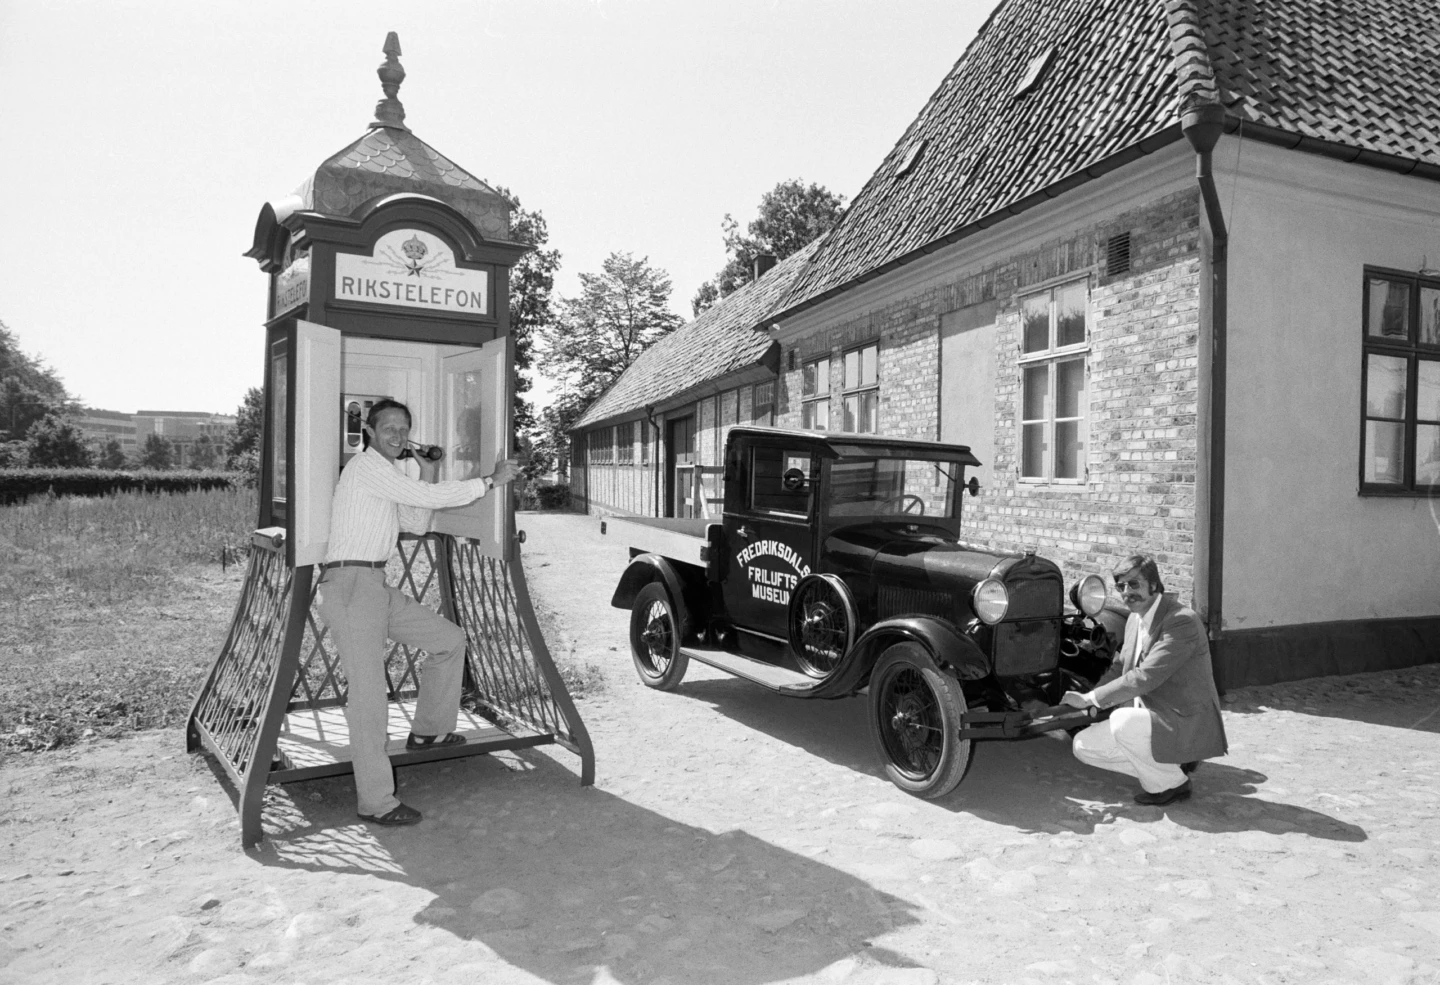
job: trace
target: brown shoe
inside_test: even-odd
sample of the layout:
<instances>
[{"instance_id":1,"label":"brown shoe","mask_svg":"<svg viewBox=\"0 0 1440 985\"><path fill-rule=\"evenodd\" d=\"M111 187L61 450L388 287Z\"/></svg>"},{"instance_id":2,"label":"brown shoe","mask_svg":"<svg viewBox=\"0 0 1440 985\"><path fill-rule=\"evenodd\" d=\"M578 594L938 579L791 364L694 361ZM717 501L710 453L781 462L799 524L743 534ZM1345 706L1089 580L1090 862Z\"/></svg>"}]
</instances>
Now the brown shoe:
<instances>
[{"instance_id":1,"label":"brown shoe","mask_svg":"<svg viewBox=\"0 0 1440 985\"><path fill-rule=\"evenodd\" d=\"M1191 795L1192 789L1188 779L1181 784L1168 790L1152 793L1143 791L1135 796L1134 801L1138 804L1150 806L1164 806L1176 801L1188 799Z\"/></svg>"},{"instance_id":2,"label":"brown shoe","mask_svg":"<svg viewBox=\"0 0 1440 985\"><path fill-rule=\"evenodd\" d=\"M465 736L452 732L442 737L431 735L418 735L412 732L407 739L406 750L424 749L434 747L444 747L465 744L467 740Z\"/></svg>"}]
</instances>

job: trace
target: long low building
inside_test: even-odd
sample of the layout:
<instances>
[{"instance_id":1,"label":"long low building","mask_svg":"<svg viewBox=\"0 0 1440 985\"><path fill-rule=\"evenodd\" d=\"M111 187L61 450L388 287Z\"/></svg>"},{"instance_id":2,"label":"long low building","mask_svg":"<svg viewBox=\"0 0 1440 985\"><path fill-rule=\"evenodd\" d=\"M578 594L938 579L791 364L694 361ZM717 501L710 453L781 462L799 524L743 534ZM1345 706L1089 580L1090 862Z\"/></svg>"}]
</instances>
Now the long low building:
<instances>
[{"instance_id":1,"label":"long low building","mask_svg":"<svg viewBox=\"0 0 1440 985\"><path fill-rule=\"evenodd\" d=\"M1004 0L830 232L816 242L769 310L736 321L768 326L777 424L933 438L970 445L980 461L981 496L966 502L966 537L999 549L1034 548L1061 562L1068 578L1107 571L1133 551L1156 555L1167 586L1204 616L1222 681L1231 686L1440 661L1440 66L1440 5L1424 0L1318 5L1311 0ZM667 424L649 452L658 490L675 483L689 433ZM593 488L587 504L679 516L689 501L674 494L629 500ZM635 394L663 385L666 362L639 360L615 387ZM1415 50L1401 60L1379 24L1404 33ZM732 386L720 376L686 383L697 394Z\"/></svg>"}]
</instances>

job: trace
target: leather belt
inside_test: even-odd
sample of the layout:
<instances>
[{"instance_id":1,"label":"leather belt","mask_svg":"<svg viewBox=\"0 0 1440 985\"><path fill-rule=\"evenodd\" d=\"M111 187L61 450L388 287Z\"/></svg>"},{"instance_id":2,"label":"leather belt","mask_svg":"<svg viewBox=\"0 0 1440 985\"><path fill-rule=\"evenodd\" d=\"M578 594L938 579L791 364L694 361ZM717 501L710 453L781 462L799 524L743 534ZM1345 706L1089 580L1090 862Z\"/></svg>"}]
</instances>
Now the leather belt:
<instances>
[{"instance_id":1,"label":"leather belt","mask_svg":"<svg viewBox=\"0 0 1440 985\"><path fill-rule=\"evenodd\" d=\"M322 570L325 570L342 567L362 567L374 569L384 569L388 563L384 561L341 560L327 562L322 565Z\"/></svg>"}]
</instances>

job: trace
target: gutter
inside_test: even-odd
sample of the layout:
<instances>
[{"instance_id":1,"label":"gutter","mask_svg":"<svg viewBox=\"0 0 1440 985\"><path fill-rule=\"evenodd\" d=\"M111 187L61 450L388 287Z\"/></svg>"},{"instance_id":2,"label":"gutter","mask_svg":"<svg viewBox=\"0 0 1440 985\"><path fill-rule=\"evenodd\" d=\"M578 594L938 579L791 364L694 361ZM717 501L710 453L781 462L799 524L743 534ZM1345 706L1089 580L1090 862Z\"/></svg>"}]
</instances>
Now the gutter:
<instances>
[{"instance_id":1,"label":"gutter","mask_svg":"<svg viewBox=\"0 0 1440 985\"><path fill-rule=\"evenodd\" d=\"M665 451L664 443L661 439L660 428L654 417L655 404L646 404L644 410L646 417L655 433L655 452L652 458L655 516L659 517L663 516L663 505L660 498L661 484L661 476L664 469L661 458Z\"/></svg>"},{"instance_id":2,"label":"gutter","mask_svg":"<svg viewBox=\"0 0 1440 985\"><path fill-rule=\"evenodd\" d=\"M1212 170L1212 153L1226 125L1225 108L1216 102L1192 107L1182 117L1182 131L1196 152L1196 175L1212 237L1210 333L1212 347L1209 446L1209 509L1207 539L1207 628L1214 660L1223 636L1222 610L1224 577L1225 472L1227 393L1227 319L1228 235Z\"/></svg>"}]
</instances>

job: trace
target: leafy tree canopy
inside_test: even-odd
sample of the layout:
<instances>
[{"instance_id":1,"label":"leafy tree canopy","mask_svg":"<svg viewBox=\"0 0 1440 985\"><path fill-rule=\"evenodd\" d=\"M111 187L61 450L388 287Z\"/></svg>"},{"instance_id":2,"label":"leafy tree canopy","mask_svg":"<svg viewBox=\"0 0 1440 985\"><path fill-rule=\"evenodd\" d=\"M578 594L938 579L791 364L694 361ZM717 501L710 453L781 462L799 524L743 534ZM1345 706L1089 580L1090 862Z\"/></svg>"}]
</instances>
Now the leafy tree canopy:
<instances>
[{"instance_id":1,"label":"leafy tree canopy","mask_svg":"<svg viewBox=\"0 0 1440 985\"><path fill-rule=\"evenodd\" d=\"M111 438L105 444L99 457L96 461L96 466L103 469L115 470L124 469L127 463L127 459L121 444L117 438Z\"/></svg>"},{"instance_id":2,"label":"leafy tree canopy","mask_svg":"<svg viewBox=\"0 0 1440 985\"><path fill-rule=\"evenodd\" d=\"M74 424L57 414L51 413L35 422L27 431L28 464L33 467L66 468L84 468L92 466L92 458L81 431Z\"/></svg>"},{"instance_id":3,"label":"leafy tree canopy","mask_svg":"<svg viewBox=\"0 0 1440 985\"><path fill-rule=\"evenodd\" d=\"M692 300L692 309L697 316L717 301L753 280L754 261L760 254L768 254L782 260L792 255L831 228L844 212L844 198L815 183L807 184L799 178L782 181L762 196L756 218L748 224L746 235L739 232L739 222L727 213L721 225L728 261L714 279L703 283Z\"/></svg>"},{"instance_id":4,"label":"leafy tree canopy","mask_svg":"<svg viewBox=\"0 0 1440 985\"><path fill-rule=\"evenodd\" d=\"M261 388L251 387L247 391L242 403L237 409L236 414L237 422L228 442L226 468L234 469L238 460L248 452L258 456L263 422L263 394Z\"/></svg>"},{"instance_id":5,"label":"leafy tree canopy","mask_svg":"<svg viewBox=\"0 0 1440 985\"><path fill-rule=\"evenodd\" d=\"M582 290L579 297L562 299L558 323L543 333L544 347L541 367L571 390L585 407L604 392L647 347L682 324L682 319L667 308L673 284L665 271L649 266L648 257L636 258L628 252L613 252L603 261L601 274L580 273Z\"/></svg>"},{"instance_id":6,"label":"leafy tree canopy","mask_svg":"<svg viewBox=\"0 0 1440 985\"><path fill-rule=\"evenodd\" d=\"M509 282L510 331L514 341L516 369L514 403L514 422L517 433L528 433L534 429L536 421L532 406L526 395L532 386L527 372L533 367L536 335L554 328L556 317L553 300L554 278L560 264L560 251L545 246L549 241L547 224L542 212L525 209L517 196L502 186L496 190L508 199L512 207L510 233L511 240L535 247L511 268Z\"/></svg>"},{"instance_id":7,"label":"leafy tree canopy","mask_svg":"<svg viewBox=\"0 0 1440 985\"><path fill-rule=\"evenodd\" d=\"M13 441L28 440L28 433L33 425L48 415L65 413L73 410L75 405L59 376L36 358L21 351L11 330L0 321L0 439Z\"/></svg>"},{"instance_id":8,"label":"leafy tree canopy","mask_svg":"<svg viewBox=\"0 0 1440 985\"><path fill-rule=\"evenodd\" d=\"M169 469L174 465L173 445L160 435L152 433L148 435L142 449L139 462L140 467L152 469Z\"/></svg>"}]
</instances>

